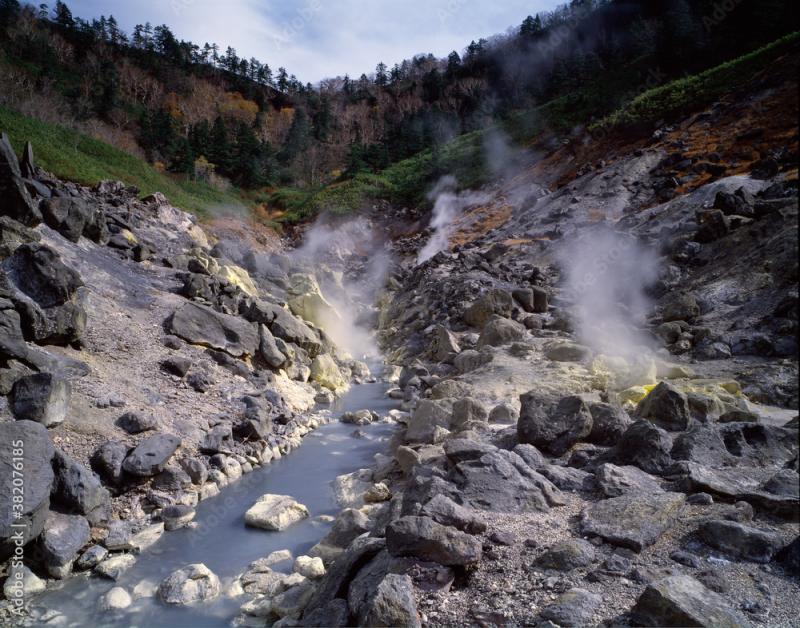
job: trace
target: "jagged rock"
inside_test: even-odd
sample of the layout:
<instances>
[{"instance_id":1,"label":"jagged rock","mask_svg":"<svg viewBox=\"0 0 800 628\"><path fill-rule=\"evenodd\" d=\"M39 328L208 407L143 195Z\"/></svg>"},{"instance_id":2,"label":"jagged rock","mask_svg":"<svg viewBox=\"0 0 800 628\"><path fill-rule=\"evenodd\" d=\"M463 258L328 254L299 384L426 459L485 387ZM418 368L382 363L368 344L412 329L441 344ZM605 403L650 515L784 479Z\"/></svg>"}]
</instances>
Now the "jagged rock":
<instances>
[{"instance_id":1,"label":"jagged rock","mask_svg":"<svg viewBox=\"0 0 800 628\"><path fill-rule=\"evenodd\" d=\"M546 511L552 506L558 506L564 503L558 489L548 480L528 466L522 458L512 452L501 450L483 455L480 459L457 463L453 478L458 488L458 495L463 503L477 509L507 512L517 512Z\"/></svg>"},{"instance_id":2,"label":"jagged rock","mask_svg":"<svg viewBox=\"0 0 800 628\"><path fill-rule=\"evenodd\" d=\"M64 421L68 411L71 394L71 386L68 382L50 373L38 373L22 377L16 381L9 396L9 405L16 419L34 421L42 424L46 427L55 427Z\"/></svg>"},{"instance_id":3,"label":"jagged rock","mask_svg":"<svg viewBox=\"0 0 800 628\"><path fill-rule=\"evenodd\" d=\"M349 625L349 613L347 603L344 599L335 598L325 605L316 608L311 612L305 612L303 616L302 626L310 628L342 628Z\"/></svg>"},{"instance_id":4,"label":"jagged rock","mask_svg":"<svg viewBox=\"0 0 800 628\"><path fill-rule=\"evenodd\" d=\"M71 513L84 515L92 525L97 525L107 520L110 515L111 505L109 492L103 487L99 479L94 473L57 449L52 460L52 465L54 473L54 480L51 491L51 501Z\"/></svg>"},{"instance_id":5,"label":"jagged rock","mask_svg":"<svg viewBox=\"0 0 800 628\"><path fill-rule=\"evenodd\" d=\"M40 542L44 564L50 576L60 579L64 578L71 572L73 563L81 549L90 539L90 528L86 519L78 515L69 515L51 512L47 518Z\"/></svg>"},{"instance_id":6,"label":"jagged rock","mask_svg":"<svg viewBox=\"0 0 800 628\"><path fill-rule=\"evenodd\" d=\"M160 433L143 439L139 444L125 459L122 467L125 472L138 477L149 477L161 472L182 442L178 437L170 434Z\"/></svg>"},{"instance_id":7,"label":"jagged rock","mask_svg":"<svg viewBox=\"0 0 800 628\"><path fill-rule=\"evenodd\" d=\"M519 414L514 407L507 403L501 403L493 408L489 414L488 421L492 423L512 424L516 423L519 417Z\"/></svg>"},{"instance_id":8,"label":"jagged rock","mask_svg":"<svg viewBox=\"0 0 800 628\"><path fill-rule=\"evenodd\" d=\"M720 467L728 466L734 461L733 456L729 453L718 427L713 424L693 424L689 430L679 435L675 438L671 452L673 460L685 460Z\"/></svg>"},{"instance_id":9,"label":"jagged rock","mask_svg":"<svg viewBox=\"0 0 800 628\"><path fill-rule=\"evenodd\" d=\"M338 516L334 522L332 528L319 544L341 548L347 547L354 539L363 534L370 531L372 527L372 523L368 516L361 511L351 508L345 508Z\"/></svg>"},{"instance_id":10,"label":"jagged rock","mask_svg":"<svg viewBox=\"0 0 800 628\"><path fill-rule=\"evenodd\" d=\"M520 456L524 461L528 465L533 469L538 469L548 464L548 462L540 451L532 445L528 444L519 444L513 448L513 452Z\"/></svg>"},{"instance_id":11,"label":"jagged rock","mask_svg":"<svg viewBox=\"0 0 800 628\"><path fill-rule=\"evenodd\" d=\"M636 414L640 417L647 418L659 426L669 431L684 431L688 429L692 420L687 395L667 382L661 382L637 405Z\"/></svg>"},{"instance_id":12,"label":"jagged rock","mask_svg":"<svg viewBox=\"0 0 800 628\"><path fill-rule=\"evenodd\" d=\"M123 610L129 607L133 602L130 594L123 587L113 587L99 599L99 608L104 611L108 611Z\"/></svg>"},{"instance_id":13,"label":"jagged rock","mask_svg":"<svg viewBox=\"0 0 800 628\"><path fill-rule=\"evenodd\" d=\"M454 464L465 461L481 458L483 455L497 451L497 447L490 444L465 438L447 439L444 444L444 452L448 459Z\"/></svg>"},{"instance_id":14,"label":"jagged rock","mask_svg":"<svg viewBox=\"0 0 800 628\"><path fill-rule=\"evenodd\" d=\"M731 219L720 210L712 210L708 211L698 212L700 226L695 236L696 241L702 243L709 243L720 239L727 235L731 229Z\"/></svg>"},{"instance_id":15,"label":"jagged rock","mask_svg":"<svg viewBox=\"0 0 800 628\"><path fill-rule=\"evenodd\" d=\"M270 602L271 611L279 617L286 618L294 620L298 619L313 595L314 589L313 585L307 582L303 582L286 590L272 598Z\"/></svg>"},{"instance_id":16,"label":"jagged rock","mask_svg":"<svg viewBox=\"0 0 800 628\"><path fill-rule=\"evenodd\" d=\"M29 354L29 350L25 342L20 319L19 313L12 309L0 309L0 359L5 361L9 359L15 359L26 360ZM6 389L6 394L11 391Z\"/></svg>"},{"instance_id":17,"label":"jagged rock","mask_svg":"<svg viewBox=\"0 0 800 628\"><path fill-rule=\"evenodd\" d=\"M700 314L700 308L695 297L687 294L670 294L667 301L662 308L662 319L665 322L682 321L691 321Z\"/></svg>"},{"instance_id":18,"label":"jagged rock","mask_svg":"<svg viewBox=\"0 0 800 628\"><path fill-rule=\"evenodd\" d=\"M212 600L220 594L220 582L217 576L201 563L186 566L174 572L160 583L158 590L158 596L164 603L174 605L184 605Z\"/></svg>"},{"instance_id":19,"label":"jagged rock","mask_svg":"<svg viewBox=\"0 0 800 628\"><path fill-rule=\"evenodd\" d=\"M604 500L586 507L582 512L580 517L582 534L600 537L612 544L629 548L637 552L654 543L677 519L685 502L685 495L677 493L643 494L639 493L631 493L622 496Z\"/></svg>"},{"instance_id":20,"label":"jagged rock","mask_svg":"<svg viewBox=\"0 0 800 628\"><path fill-rule=\"evenodd\" d=\"M203 460L196 458L187 458L180 461L180 466L189 476L193 484L200 486L204 484L208 478L208 468Z\"/></svg>"},{"instance_id":21,"label":"jagged rock","mask_svg":"<svg viewBox=\"0 0 800 628\"><path fill-rule=\"evenodd\" d=\"M537 558L535 562L538 567L560 571L568 571L587 566L594 562L596 553L592 544L580 539L567 539L550 547L541 555Z\"/></svg>"},{"instance_id":22,"label":"jagged rock","mask_svg":"<svg viewBox=\"0 0 800 628\"><path fill-rule=\"evenodd\" d=\"M37 243L42 239L39 233L23 225L12 218L5 216L0 216L0 261L12 255L15 250L20 246L24 244Z\"/></svg>"},{"instance_id":23,"label":"jagged rock","mask_svg":"<svg viewBox=\"0 0 800 628\"><path fill-rule=\"evenodd\" d=\"M447 526L451 526L470 534L481 534L486 531L487 525L477 512L456 503L444 495L437 495L424 505L421 511L422 516L429 517L438 523Z\"/></svg>"},{"instance_id":24,"label":"jagged rock","mask_svg":"<svg viewBox=\"0 0 800 628\"><path fill-rule=\"evenodd\" d=\"M8 137L4 132L0 136L0 193L3 199L3 213L29 227L34 227L41 223L42 217L37 205L33 200L28 192L24 182L18 160Z\"/></svg>"},{"instance_id":25,"label":"jagged rock","mask_svg":"<svg viewBox=\"0 0 800 628\"><path fill-rule=\"evenodd\" d=\"M763 531L734 521L718 520L712 520L703 524L700 529L701 538L710 546L738 559L742 559L762 563L770 562L773 557L783 546L783 541L779 535Z\"/></svg>"},{"instance_id":26,"label":"jagged rock","mask_svg":"<svg viewBox=\"0 0 800 628\"><path fill-rule=\"evenodd\" d=\"M545 464L538 467L537 471L551 482L558 488L565 491L588 491L593 489L595 481L594 477L591 473L572 467L568 467L552 464Z\"/></svg>"},{"instance_id":27,"label":"jagged rock","mask_svg":"<svg viewBox=\"0 0 800 628\"><path fill-rule=\"evenodd\" d=\"M412 581L408 575L392 574L387 574L378 585L374 595L370 601L365 613L364 625L369 626L385 627L402 626L412 628L419 628L421 624L417 610Z\"/></svg>"},{"instance_id":28,"label":"jagged rock","mask_svg":"<svg viewBox=\"0 0 800 628\"><path fill-rule=\"evenodd\" d=\"M356 508L364 505L364 497L366 493L373 485L373 472L369 469L362 469L351 473L339 475L335 478L333 488L336 501L339 506L346 508Z\"/></svg>"},{"instance_id":29,"label":"jagged rock","mask_svg":"<svg viewBox=\"0 0 800 628\"><path fill-rule=\"evenodd\" d=\"M577 627L591 625L593 616L602 602L602 597L581 588L572 588L557 598L553 603L546 606L540 614L541 618L564 628Z\"/></svg>"},{"instance_id":30,"label":"jagged rock","mask_svg":"<svg viewBox=\"0 0 800 628\"><path fill-rule=\"evenodd\" d=\"M283 368L287 362L287 357L280 350L274 337L267 326L262 324L259 327L260 340L259 345L259 356L271 367L275 369Z\"/></svg>"},{"instance_id":31,"label":"jagged rock","mask_svg":"<svg viewBox=\"0 0 800 628\"><path fill-rule=\"evenodd\" d=\"M432 360L439 362L444 362L453 357L462 350L455 336L445 327L441 325L435 325L433 332L433 338L430 353Z\"/></svg>"},{"instance_id":32,"label":"jagged rock","mask_svg":"<svg viewBox=\"0 0 800 628\"><path fill-rule=\"evenodd\" d=\"M482 329L493 315L498 315L503 317L507 317L511 315L513 304L512 298L510 294L500 289L491 289L484 293L470 305L464 313L463 318L467 324L477 328Z\"/></svg>"},{"instance_id":33,"label":"jagged rock","mask_svg":"<svg viewBox=\"0 0 800 628\"><path fill-rule=\"evenodd\" d=\"M100 545L92 545L80 555L80 557L74 562L74 568L78 570L89 570L95 568L97 565L108 557L108 550Z\"/></svg>"},{"instance_id":34,"label":"jagged rock","mask_svg":"<svg viewBox=\"0 0 800 628\"><path fill-rule=\"evenodd\" d=\"M292 343L300 347L308 353L309 357L313 359L322 351L323 347L322 343L316 333L307 325L293 316L287 311L281 308L273 310L274 318L269 324L270 330L275 337L283 340L288 343Z\"/></svg>"},{"instance_id":35,"label":"jagged rock","mask_svg":"<svg viewBox=\"0 0 800 628\"><path fill-rule=\"evenodd\" d=\"M201 452L209 454L226 453L231 453L233 445L233 432L231 424L221 424L215 426L205 435L198 448Z\"/></svg>"},{"instance_id":36,"label":"jagged rock","mask_svg":"<svg viewBox=\"0 0 800 628\"><path fill-rule=\"evenodd\" d=\"M482 351L468 350L464 350L454 358L453 364L459 373L463 374L475 370L485 364L487 364L493 360L491 353Z\"/></svg>"},{"instance_id":37,"label":"jagged rock","mask_svg":"<svg viewBox=\"0 0 800 628\"><path fill-rule=\"evenodd\" d=\"M565 362L581 362L588 359L591 355L591 351L588 347L567 341L560 341L549 345L545 349L545 356L552 361Z\"/></svg>"},{"instance_id":38,"label":"jagged rock","mask_svg":"<svg viewBox=\"0 0 800 628\"><path fill-rule=\"evenodd\" d=\"M173 465L167 465L164 469L154 477L151 483L151 487L156 490L176 493L190 488L192 484L190 476L180 467Z\"/></svg>"},{"instance_id":39,"label":"jagged rock","mask_svg":"<svg viewBox=\"0 0 800 628\"><path fill-rule=\"evenodd\" d=\"M596 483L607 497L617 497L629 493L647 493L651 494L664 492L657 479L634 466L618 466L608 463L599 466L596 471Z\"/></svg>"},{"instance_id":40,"label":"jagged rock","mask_svg":"<svg viewBox=\"0 0 800 628\"><path fill-rule=\"evenodd\" d=\"M666 431L658 427L648 420L642 419L632 424L625 432L616 446L610 453L610 459L617 463L634 465L647 472L657 474L664 472L673 462L671 456L672 440Z\"/></svg>"},{"instance_id":41,"label":"jagged rock","mask_svg":"<svg viewBox=\"0 0 800 628\"><path fill-rule=\"evenodd\" d=\"M45 427L37 422L23 421L0 422L0 560L4 560L12 554L16 546L15 535L22 531L21 540L26 543L39 535L43 529L48 512L51 489L54 477L50 461L54 454L53 445ZM14 518L14 475L15 461L21 459L25 489L19 518ZM11 527L15 524L24 524L22 528Z\"/></svg>"},{"instance_id":42,"label":"jagged rock","mask_svg":"<svg viewBox=\"0 0 800 628\"><path fill-rule=\"evenodd\" d=\"M136 563L136 557L131 554L119 554L110 556L98 563L94 569L94 573L104 578L116 581L128 570Z\"/></svg>"},{"instance_id":43,"label":"jagged rock","mask_svg":"<svg viewBox=\"0 0 800 628\"><path fill-rule=\"evenodd\" d=\"M733 610L722 596L708 589L702 584L688 575L676 575L664 578L648 585L640 596L631 612L634 621L643 626L692 626L728 628L743 628L750 624Z\"/></svg>"},{"instance_id":44,"label":"jagged rock","mask_svg":"<svg viewBox=\"0 0 800 628\"><path fill-rule=\"evenodd\" d=\"M172 356L162 361L161 366L165 372L182 378L187 375L193 364L191 359L181 356Z\"/></svg>"},{"instance_id":45,"label":"jagged rock","mask_svg":"<svg viewBox=\"0 0 800 628\"><path fill-rule=\"evenodd\" d=\"M592 429L586 440L591 443L606 446L611 446L616 445L628 427L631 425L632 421L628 415L620 407L604 403L591 403L589 407L592 418Z\"/></svg>"},{"instance_id":46,"label":"jagged rock","mask_svg":"<svg viewBox=\"0 0 800 628\"><path fill-rule=\"evenodd\" d=\"M347 387L347 383L338 366L330 354L318 354L312 361L310 367L310 379L324 387L333 391L337 391Z\"/></svg>"},{"instance_id":47,"label":"jagged rock","mask_svg":"<svg viewBox=\"0 0 800 628\"><path fill-rule=\"evenodd\" d=\"M452 414L449 425L450 429L455 431L459 431L468 427L470 423L486 423L488 420L488 413L484 405L475 399L468 397L464 397L453 404Z\"/></svg>"},{"instance_id":48,"label":"jagged rock","mask_svg":"<svg viewBox=\"0 0 800 628\"><path fill-rule=\"evenodd\" d=\"M299 556L294 560L293 571L309 579L319 579L325 575L325 568L322 560L318 557L303 556Z\"/></svg>"},{"instance_id":49,"label":"jagged rock","mask_svg":"<svg viewBox=\"0 0 800 628\"><path fill-rule=\"evenodd\" d=\"M384 482L380 482L373 485L364 493L363 497L365 504L373 504L385 502L390 500L392 496L391 491Z\"/></svg>"},{"instance_id":50,"label":"jagged rock","mask_svg":"<svg viewBox=\"0 0 800 628\"><path fill-rule=\"evenodd\" d=\"M484 326L478 341L478 349L492 346L493 347L501 346L522 339L527 335L527 331L523 325L512 320L500 317L493 317Z\"/></svg>"},{"instance_id":51,"label":"jagged rock","mask_svg":"<svg viewBox=\"0 0 800 628\"><path fill-rule=\"evenodd\" d=\"M433 442L433 435L436 427L446 428L449 426L451 413L443 404L435 401L425 399L420 401L408 424L406 432L406 440L410 442L418 442L429 443Z\"/></svg>"},{"instance_id":52,"label":"jagged rock","mask_svg":"<svg viewBox=\"0 0 800 628\"><path fill-rule=\"evenodd\" d=\"M157 421L153 415L134 412L127 412L119 417L116 422L117 426L130 434L136 434L156 429L158 425Z\"/></svg>"},{"instance_id":53,"label":"jagged rock","mask_svg":"<svg viewBox=\"0 0 800 628\"><path fill-rule=\"evenodd\" d=\"M575 443L591 433L592 425L592 415L585 402L578 396L563 397L554 408L536 392L532 391L520 397L521 409L517 429L519 442L533 445L557 455L563 454Z\"/></svg>"},{"instance_id":54,"label":"jagged rock","mask_svg":"<svg viewBox=\"0 0 800 628\"><path fill-rule=\"evenodd\" d=\"M119 484L122 480L123 474L123 463L129 452L129 447L124 443L117 441L108 441L99 447L92 455L90 461L92 469L108 484L115 486Z\"/></svg>"},{"instance_id":55,"label":"jagged rock","mask_svg":"<svg viewBox=\"0 0 800 628\"><path fill-rule=\"evenodd\" d=\"M386 546L391 556L412 556L446 565L469 565L480 561L482 554L482 547L479 539L451 527L440 525L428 517L411 517L399 518L388 525L386 531Z\"/></svg>"},{"instance_id":56,"label":"jagged rock","mask_svg":"<svg viewBox=\"0 0 800 628\"><path fill-rule=\"evenodd\" d=\"M169 323L169 331L189 342L224 351L235 357L246 355L255 355L259 342L258 334L254 326L241 318L217 312L211 308L194 302L189 302L180 307L174 314Z\"/></svg>"},{"instance_id":57,"label":"jagged rock","mask_svg":"<svg viewBox=\"0 0 800 628\"><path fill-rule=\"evenodd\" d=\"M256 502L245 514L245 523L250 526L275 531L280 531L309 516L309 512L307 508L290 497L285 495L265 494L259 498Z\"/></svg>"},{"instance_id":58,"label":"jagged rock","mask_svg":"<svg viewBox=\"0 0 800 628\"><path fill-rule=\"evenodd\" d=\"M781 564L786 571L791 574L797 574L800 570L800 537L796 537L792 542L787 545L780 551L776 557L777 561Z\"/></svg>"},{"instance_id":59,"label":"jagged rock","mask_svg":"<svg viewBox=\"0 0 800 628\"><path fill-rule=\"evenodd\" d=\"M72 242L78 242L90 218L91 212L83 200L72 197L55 197L43 201L40 207L45 224Z\"/></svg>"}]
</instances>

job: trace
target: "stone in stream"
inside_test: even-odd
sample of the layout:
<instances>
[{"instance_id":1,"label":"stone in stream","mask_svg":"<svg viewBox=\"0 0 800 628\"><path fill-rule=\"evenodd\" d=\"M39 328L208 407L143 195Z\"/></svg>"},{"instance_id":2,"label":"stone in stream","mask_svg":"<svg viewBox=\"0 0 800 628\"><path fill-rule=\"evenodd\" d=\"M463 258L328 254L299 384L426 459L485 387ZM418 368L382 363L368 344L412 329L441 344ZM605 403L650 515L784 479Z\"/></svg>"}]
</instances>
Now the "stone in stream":
<instances>
[{"instance_id":1,"label":"stone in stream","mask_svg":"<svg viewBox=\"0 0 800 628\"><path fill-rule=\"evenodd\" d=\"M735 558L761 563L767 563L783 548L783 540L779 535L761 530L735 521L713 520L703 524L700 529L700 535L704 542L710 546Z\"/></svg>"},{"instance_id":2,"label":"stone in stream","mask_svg":"<svg viewBox=\"0 0 800 628\"><path fill-rule=\"evenodd\" d=\"M128 608L133 602L133 601L129 593L122 587L113 587L99 599L99 609L106 611L122 610Z\"/></svg>"},{"instance_id":3,"label":"stone in stream","mask_svg":"<svg viewBox=\"0 0 800 628\"><path fill-rule=\"evenodd\" d=\"M731 608L725 598L707 588L698 581L687 575L676 575L664 578L648 585L640 596L630 613L636 625L657 627L668 626L690 626L722 628L743 628L750 625L748 621Z\"/></svg>"},{"instance_id":4,"label":"stone in stream","mask_svg":"<svg viewBox=\"0 0 800 628\"><path fill-rule=\"evenodd\" d=\"M169 323L169 332L191 343L209 347L226 352L235 357L247 355L251 356L255 355L259 342L258 334L254 326L244 319L218 312L207 306L192 302L187 302L175 311Z\"/></svg>"},{"instance_id":5,"label":"stone in stream","mask_svg":"<svg viewBox=\"0 0 800 628\"><path fill-rule=\"evenodd\" d=\"M322 560L318 557L302 556L298 556L295 560L293 566L293 571L309 579L317 579L323 577L325 574L325 568Z\"/></svg>"},{"instance_id":6,"label":"stone in stream","mask_svg":"<svg viewBox=\"0 0 800 628\"><path fill-rule=\"evenodd\" d=\"M181 444L180 438L171 434L159 433L144 439L125 459L122 467L125 472L138 477L147 477L152 476L162 471L169 460Z\"/></svg>"},{"instance_id":7,"label":"stone in stream","mask_svg":"<svg viewBox=\"0 0 800 628\"><path fill-rule=\"evenodd\" d=\"M479 539L454 528L439 524L427 517L408 516L393 521L386 527L386 543L389 553L393 556L414 556L421 559L433 561L448 566L464 566L479 562L482 556L482 546Z\"/></svg>"},{"instance_id":8,"label":"stone in stream","mask_svg":"<svg viewBox=\"0 0 800 628\"><path fill-rule=\"evenodd\" d=\"M692 420L687 395L671 384L662 381L643 399L639 403L636 409L637 416L648 419L660 427L669 431L685 431L690 427Z\"/></svg>"},{"instance_id":9,"label":"stone in stream","mask_svg":"<svg viewBox=\"0 0 800 628\"><path fill-rule=\"evenodd\" d=\"M26 600L46 590L46 583L23 564L19 562L12 562L8 576L4 584L3 590L6 600L13 601L20 598Z\"/></svg>"},{"instance_id":10,"label":"stone in stream","mask_svg":"<svg viewBox=\"0 0 800 628\"><path fill-rule=\"evenodd\" d=\"M54 448L47 430L42 424L24 420L0 422L0 560L4 560L12 555L16 546L15 535L22 531L22 541L26 543L39 535L42 531L47 517L54 474L50 461L54 454ZM24 492L20 517L14 518L14 468L17 461L21 463L23 470ZM23 524L22 528L11 527L14 523Z\"/></svg>"},{"instance_id":11,"label":"stone in stream","mask_svg":"<svg viewBox=\"0 0 800 628\"><path fill-rule=\"evenodd\" d=\"M193 519L195 515L195 509L185 504L173 504L162 509L160 516L166 531L172 531L187 526Z\"/></svg>"},{"instance_id":12,"label":"stone in stream","mask_svg":"<svg viewBox=\"0 0 800 628\"><path fill-rule=\"evenodd\" d=\"M563 454L575 443L589 435L592 429L592 415L586 403L579 396L570 396L562 398L555 407L537 393L533 391L520 396L521 406L520 416L517 427L519 442L533 445L557 455Z\"/></svg>"},{"instance_id":13,"label":"stone in stream","mask_svg":"<svg viewBox=\"0 0 800 628\"><path fill-rule=\"evenodd\" d=\"M373 487L373 472L369 469L361 469L351 473L338 476L334 479L333 489L336 502L340 507L347 508L357 508L364 505L366 493Z\"/></svg>"},{"instance_id":14,"label":"stone in stream","mask_svg":"<svg viewBox=\"0 0 800 628\"><path fill-rule=\"evenodd\" d=\"M293 524L309 516L309 510L289 496L273 494L264 494L256 502L245 514L245 523L250 526L272 531L281 531Z\"/></svg>"},{"instance_id":15,"label":"stone in stream","mask_svg":"<svg viewBox=\"0 0 800 628\"><path fill-rule=\"evenodd\" d=\"M656 542L663 532L670 528L679 516L685 501L684 494L667 492L658 494L631 493L598 502L584 508L580 517L581 533L585 535L598 536L611 544L628 548L638 552Z\"/></svg>"},{"instance_id":16,"label":"stone in stream","mask_svg":"<svg viewBox=\"0 0 800 628\"><path fill-rule=\"evenodd\" d=\"M546 606L540 614L541 618L559 626L567 628L591 625L594 614L603 601L601 596L580 588L572 588L557 598L553 603Z\"/></svg>"},{"instance_id":17,"label":"stone in stream","mask_svg":"<svg viewBox=\"0 0 800 628\"><path fill-rule=\"evenodd\" d=\"M325 353L316 356L312 361L310 367L310 379L318 384L335 392L343 389L347 387L347 383L338 366L330 354Z\"/></svg>"},{"instance_id":18,"label":"stone in stream","mask_svg":"<svg viewBox=\"0 0 800 628\"><path fill-rule=\"evenodd\" d=\"M189 565L172 573L162 581L158 588L158 596L164 603L172 605L184 605L212 600L218 596L221 590L219 578L202 563Z\"/></svg>"},{"instance_id":19,"label":"stone in stream","mask_svg":"<svg viewBox=\"0 0 800 628\"><path fill-rule=\"evenodd\" d=\"M98 564L107 558L108 554L108 550L100 545L92 545L81 554L74 564L74 568L77 570L87 570L95 568Z\"/></svg>"},{"instance_id":20,"label":"stone in stream","mask_svg":"<svg viewBox=\"0 0 800 628\"><path fill-rule=\"evenodd\" d=\"M95 566L94 571L99 576L116 581L119 577L136 563L136 557L131 554L116 554L105 559Z\"/></svg>"},{"instance_id":21,"label":"stone in stream","mask_svg":"<svg viewBox=\"0 0 800 628\"><path fill-rule=\"evenodd\" d=\"M71 394L71 385L65 380L61 379L50 373L38 373L18 379L12 388L9 398L9 406L16 419L35 421L42 424L46 427L53 427L63 422L67 415Z\"/></svg>"},{"instance_id":22,"label":"stone in stream","mask_svg":"<svg viewBox=\"0 0 800 628\"><path fill-rule=\"evenodd\" d=\"M78 553L90 538L90 530L88 522L84 517L77 515L67 515L59 513L51 512L46 521L40 542L45 567L50 576L59 579L65 578L70 572Z\"/></svg>"}]
</instances>

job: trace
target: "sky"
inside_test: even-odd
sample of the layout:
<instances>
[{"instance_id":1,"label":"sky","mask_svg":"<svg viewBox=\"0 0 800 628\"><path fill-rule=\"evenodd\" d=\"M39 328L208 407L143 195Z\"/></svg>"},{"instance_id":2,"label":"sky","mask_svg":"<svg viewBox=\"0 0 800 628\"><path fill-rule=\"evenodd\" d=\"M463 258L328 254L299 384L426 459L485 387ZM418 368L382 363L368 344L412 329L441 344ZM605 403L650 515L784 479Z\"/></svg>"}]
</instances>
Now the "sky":
<instances>
[{"instance_id":1,"label":"sky","mask_svg":"<svg viewBox=\"0 0 800 628\"><path fill-rule=\"evenodd\" d=\"M224 50L229 45L234 47L240 57L254 57L276 69L282 65L302 81L315 83L324 78L373 72L377 63L382 60L389 66L420 53L431 53L442 58L453 50L462 51L471 40L506 32L509 27L517 27L527 15L554 8L559 2L550 0L209 0L65 0L75 15L86 19L113 14L129 35L135 23L167 24L176 36L200 44L215 42Z\"/></svg>"}]
</instances>

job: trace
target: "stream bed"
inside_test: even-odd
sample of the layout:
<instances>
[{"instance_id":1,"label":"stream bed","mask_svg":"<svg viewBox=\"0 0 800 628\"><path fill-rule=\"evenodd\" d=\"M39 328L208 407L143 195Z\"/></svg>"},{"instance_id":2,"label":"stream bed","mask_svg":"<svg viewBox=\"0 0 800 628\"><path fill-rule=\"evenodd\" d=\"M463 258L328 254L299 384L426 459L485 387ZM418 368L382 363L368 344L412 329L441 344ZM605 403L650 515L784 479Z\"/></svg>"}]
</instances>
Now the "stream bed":
<instances>
[{"instance_id":1,"label":"stream bed","mask_svg":"<svg viewBox=\"0 0 800 628\"><path fill-rule=\"evenodd\" d=\"M370 409L383 416L397 404L385 396L386 384L375 383L353 386L332 409L333 421L308 434L300 447L285 457L245 476L223 489L219 495L199 503L194 520L198 526L164 533L159 541L138 555L138 561L115 582L86 574L75 575L56 588L48 591L32 601L35 617L47 608L52 619L43 625L64 627L119 626L204 628L230 626L240 607L250 596L231 598L222 593L217 599L206 603L182 607L167 606L154 597L138 599L125 611L108 612L98 609L100 597L115 586L122 586L130 593L142 580L157 584L174 571L191 563L203 563L220 578L223 589L253 561L277 550L289 549L295 557L304 554L328 532L331 524L314 520L321 515L336 515L340 510L334 499L332 483L336 476L371 466L375 454L386 450L395 425L381 422L361 428L335 420L342 412ZM308 507L311 516L280 533L245 527L244 513L264 493L287 494ZM359 428L364 436L352 436Z\"/></svg>"}]
</instances>

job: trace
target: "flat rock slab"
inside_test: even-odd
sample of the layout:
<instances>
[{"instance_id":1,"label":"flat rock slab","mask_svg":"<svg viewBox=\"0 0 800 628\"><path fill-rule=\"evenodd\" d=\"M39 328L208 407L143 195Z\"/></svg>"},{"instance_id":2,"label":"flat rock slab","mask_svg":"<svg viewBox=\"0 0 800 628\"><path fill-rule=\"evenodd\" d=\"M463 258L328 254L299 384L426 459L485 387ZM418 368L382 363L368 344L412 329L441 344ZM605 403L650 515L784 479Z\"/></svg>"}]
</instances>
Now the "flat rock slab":
<instances>
[{"instance_id":1,"label":"flat rock slab","mask_svg":"<svg viewBox=\"0 0 800 628\"><path fill-rule=\"evenodd\" d=\"M637 492L654 494L664 492L656 478L634 466L617 466L610 463L606 463L599 466L596 472L596 482L605 495L609 497L617 497L624 494Z\"/></svg>"},{"instance_id":2,"label":"flat rock slab","mask_svg":"<svg viewBox=\"0 0 800 628\"><path fill-rule=\"evenodd\" d=\"M289 496L272 494L265 494L257 500L255 504L245 513L245 521L247 525L273 531L281 531L293 524L309 516L307 507L299 503Z\"/></svg>"},{"instance_id":3,"label":"flat rock slab","mask_svg":"<svg viewBox=\"0 0 800 628\"><path fill-rule=\"evenodd\" d=\"M209 347L224 351L235 357L240 357L244 355L254 355L259 345L259 336L255 326L242 318L220 313L207 306L192 302L188 302L175 311L169 325L169 332L191 343Z\"/></svg>"},{"instance_id":4,"label":"flat rock slab","mask_svg":"<svg viewBox=\"0 0 800 628\"><path fill-rule=\"evenodd\" d=\"M398 519L388 525L386 531L386 542L389 553L393 556L412 556L450 566L473 564L480 561L482 556L482 543L477 537L464 533L452 527L440 525L429 518L409 516Z\"/></svg>"},{"instance_id":5,"label":"flat rock slab","mask_svg":"<svg viewBox=\"0 0 800 628\"><path fill-rule=\"evenodd\" d=\"M590 506L581 513L581 528L582 534L598 536L612 544L629 548L637 552L654 543L676 520L685 502L685 496L679 493L647 494L637 493L629 494L601 501Z\"/></svg>"},{"instance_id":6,"label":"flat rock slab","mask_svg":"<svg viewBox=\"0 0 800 628\"><path fill-rule=\"evenodd\" d=\"M169 460L181 444L180 438L170 434L157 434L144 439L126 458L122 468L126 472L139 477L148 477L163 471Z\"/></svg>"},{"instance_id":7,"label":"flat rock slab","mask_svg":"<svg viewBox=\"0 0 800 628\"><path fill-rule=\"evenodd\" d=\"M636 625L647 626L692 626L722 628L739 628L751 625L745 619L733 610L722 596L710 590L698 581L686 574L668 577L648 585L639 598L631 613Z\"/></svg>"}]
</instances>

